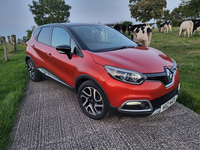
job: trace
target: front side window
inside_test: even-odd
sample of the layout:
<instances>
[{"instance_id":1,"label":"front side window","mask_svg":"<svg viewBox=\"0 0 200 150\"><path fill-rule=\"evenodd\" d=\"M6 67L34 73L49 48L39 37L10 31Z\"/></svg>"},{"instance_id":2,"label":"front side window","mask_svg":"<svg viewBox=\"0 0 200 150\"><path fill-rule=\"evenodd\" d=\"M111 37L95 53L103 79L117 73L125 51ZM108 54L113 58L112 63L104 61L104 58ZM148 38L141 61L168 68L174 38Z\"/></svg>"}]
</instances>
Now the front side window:
<instances>
[{"instance_id":1,"label":"front side window","mask_svg":"<svg viewBox=\"0 0 200 150\"><path fill-rule=\"evenodd\" d=\"M70 42L70 36L66 30L62 28L56 27L54 27L52 37L52 46L55 47L61 45L71 45L69 44Z\"/></svg>"}]
</instances>

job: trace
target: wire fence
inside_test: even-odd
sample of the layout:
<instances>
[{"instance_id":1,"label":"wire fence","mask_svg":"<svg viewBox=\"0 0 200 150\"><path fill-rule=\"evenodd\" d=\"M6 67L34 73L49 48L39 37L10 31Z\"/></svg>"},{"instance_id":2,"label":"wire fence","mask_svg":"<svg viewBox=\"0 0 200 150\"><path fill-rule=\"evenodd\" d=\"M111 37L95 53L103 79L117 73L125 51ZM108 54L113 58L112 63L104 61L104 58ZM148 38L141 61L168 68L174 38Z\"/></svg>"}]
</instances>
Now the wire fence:
<instances>
[{"instance_id":1,"label":"wire fence","mask_svg":"<svg viewBox=\"0 0 200 150\"><path fill-rule=\"evenodd\" d=\"M8 44L12 44L13 45L13 49L16 54L17 52L17 46L16 39L16 35L10 35L12 36L7 36L8 42ZM4 36L1 36L1 43L3 43L4 50L4 54L5 60L6 62L8 60L7 49L7 48L6 44L7 46L6 39Z\"/></svg>"}]
</instances>

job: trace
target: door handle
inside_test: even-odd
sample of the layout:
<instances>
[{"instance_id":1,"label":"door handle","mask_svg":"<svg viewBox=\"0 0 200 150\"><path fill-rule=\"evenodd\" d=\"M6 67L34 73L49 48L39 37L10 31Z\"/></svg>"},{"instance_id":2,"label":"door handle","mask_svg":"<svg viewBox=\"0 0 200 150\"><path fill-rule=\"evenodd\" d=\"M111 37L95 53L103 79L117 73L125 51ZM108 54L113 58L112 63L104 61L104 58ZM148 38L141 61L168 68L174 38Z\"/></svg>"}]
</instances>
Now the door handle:
<instances>
[{"instance_id":1,"label":"door handle","mask_svg":"<svg viewBox=\"0 0 200 150\"><path fill-rule=\"evenodd\" d=\"M51 57L52 57L52 54L51 53L47 53L48 56Z\"/></svg>"}]
</instances>

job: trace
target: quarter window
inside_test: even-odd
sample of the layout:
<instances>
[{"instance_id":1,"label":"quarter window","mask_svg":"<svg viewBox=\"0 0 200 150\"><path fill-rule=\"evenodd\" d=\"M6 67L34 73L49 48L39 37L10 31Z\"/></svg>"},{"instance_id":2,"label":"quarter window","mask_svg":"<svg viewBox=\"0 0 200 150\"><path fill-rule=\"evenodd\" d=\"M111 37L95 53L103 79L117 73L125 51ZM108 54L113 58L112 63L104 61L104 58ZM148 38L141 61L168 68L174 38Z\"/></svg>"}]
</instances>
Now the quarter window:
<instances>
[{"instance_id":1,"label":"quarter window","mask_svg":"<svg viewBox=\"0 0 200 150\"><path fill-rule=\"evenodd\" d=\"M42 28L36 28L33 33L35 39L37 40L38 35L41 29Z\"/></svg>"},{"instance_id":2,"label":"quarter window","mask_svg":"<svg viewBox=\"0 0 200 150\"><path fill-rule=\"evenodd\" d=\"M70 36L67 31L62 28L55 27L53 30L52 39L52 46L55 47L61 45L69 45L70 41Z\"/></svg>"},{"instance_id":3,"label":"quarter window","mask_svg":"<svg viewBox=\"0 0 200 150\"><path fill-rule=\"evenodd\" d=\"M71 39L71 53L75 53L76 46L75 42Z\"/></svg>"}]
</instances>

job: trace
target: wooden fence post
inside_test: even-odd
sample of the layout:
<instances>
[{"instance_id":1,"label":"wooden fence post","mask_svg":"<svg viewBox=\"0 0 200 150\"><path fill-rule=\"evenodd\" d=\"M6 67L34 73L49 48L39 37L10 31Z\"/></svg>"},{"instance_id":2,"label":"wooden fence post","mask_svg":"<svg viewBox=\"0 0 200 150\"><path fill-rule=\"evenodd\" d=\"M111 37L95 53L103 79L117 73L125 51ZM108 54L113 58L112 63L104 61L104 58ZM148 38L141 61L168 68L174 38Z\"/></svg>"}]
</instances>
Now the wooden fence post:
<instances>
[{"instance_id":1,"label":"wooden fence post","mask_svg":"<svg viewBox=\"0 0 200 150\"><path fill-rule=\"evenodd\" d=\"M14 52L17 53L17 46L16 39L16 35L11 35L13 45L14 49Z\"/></svg>"},{"instance_id":2,"label":"wooden fence post","mask_svg":"<svg viewBox=\"0 0 200 150\"><path fill-rule=\"evenodd\" d=\"M4 47L4 51L5 61L9 60L8 59L7 54L6 44L5 37L2 37Z\"/></svg>"},{"instance_id":3,"label":"wooden fence post","mask_svg":"<svg viewBox=\"0 0 200 150\"><path fill-rule=\"evenodd\" d=\"M10 36L7 36L8 40L8 43L11 43Z\"/></svg>"}]
</instances>

